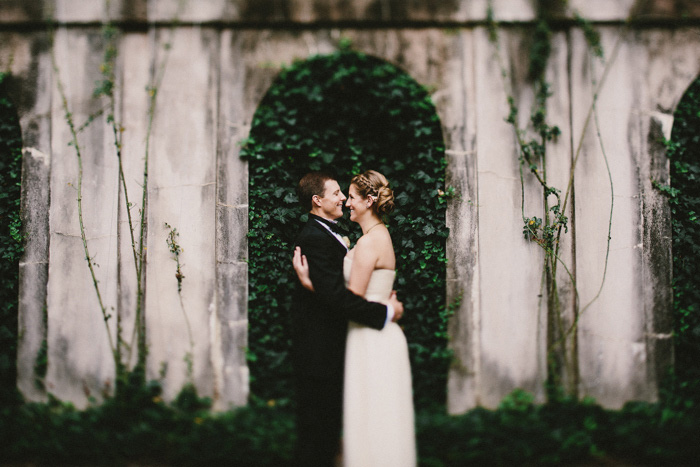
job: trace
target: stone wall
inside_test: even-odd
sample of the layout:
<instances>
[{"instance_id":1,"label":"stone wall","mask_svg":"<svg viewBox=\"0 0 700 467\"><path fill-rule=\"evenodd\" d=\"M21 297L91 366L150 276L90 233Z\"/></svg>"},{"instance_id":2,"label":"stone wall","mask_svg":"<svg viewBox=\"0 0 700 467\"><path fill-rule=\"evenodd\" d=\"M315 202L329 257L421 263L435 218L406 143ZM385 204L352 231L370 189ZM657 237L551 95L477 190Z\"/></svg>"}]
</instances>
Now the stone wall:
<instances>
[{"instance_id":1,"label":"stone wall","mask_svg":"<svg viewBox=\"0 0 700 467\"><path fill-rule=\"evenodd\" d=\"M11 72L24 137L23 216L29 241L20 269L19 387L28 400L44 400L46 391L82 407L113 389L114 367L107 336L130 338L135 321L136 278L125 206L110 126L102 117L80 133L85 228L103 300L115 318L103 323L80 236L76 198L78 164L57 86L59 77L75 121L80 125L101 107L92 95L105 47L100 25L109 17L121 30L117 68L117 119L124 126L122 148L126 183L134 214L140 210L144 158L148 150L145 300L149 378L162 378L166 397L171 398L190 380L221 409L247 402L247 164L238 157L238 143L246 137L255 108L283 65L335 50L341 38L349 38L356 49L394 63L430 89L443 126L448 158L447 180L459 193L448 206L448 302L464 297L449 327L455 356L448 383L448 409L456 414L476 405L493 407L517 386L532 392L542 402L546 375L547 316L541 300L542 250L522 237L520 170L512 126L506 123L508 92L522 109L529 109L534 97L527 79L527 48L532 35L536 6L529 0L494 0L494 17L501 22L499 62L485 24L488 1L405 2L397 0L233 1L122 0L109 2L4 0L0 5L0 67ZM550 119L563 133L549 149L547 172L553 185L565 191L576 162L568 213L571 228L563 238L562 257L572 276L560 269L561 297L568 325L578 322L570 349L577 365L566 375L579 391L612 408L632 399L656 400L660 377L671 362L670 287L671 268L669 210L651 182L668 183L668 164L658 138L670 135L674 107L700 70L700 8L693 1L572 0L558 14L547 74L554 96L547 102ZM605 62L592 58L582 32L571 19L576 10L602 34ZM166 223L177 229L185 279L179 295ZM543 216L542 190L528 178L524 187L527 215ZM35 358L44 339L49 347L45 391L35 385ZM159 75L164 70L149 134L149 86ZM606 250L611 199L613 203L610 249ZM56 19L53 45L45 20ZM500 62L507 68L509 79L502 80ZM625 23L630 14L638 20L631 28ZM597 91L596 114L590 111ZM58 67L50 66L53 51Z\"/></svg>"}]
</instances>

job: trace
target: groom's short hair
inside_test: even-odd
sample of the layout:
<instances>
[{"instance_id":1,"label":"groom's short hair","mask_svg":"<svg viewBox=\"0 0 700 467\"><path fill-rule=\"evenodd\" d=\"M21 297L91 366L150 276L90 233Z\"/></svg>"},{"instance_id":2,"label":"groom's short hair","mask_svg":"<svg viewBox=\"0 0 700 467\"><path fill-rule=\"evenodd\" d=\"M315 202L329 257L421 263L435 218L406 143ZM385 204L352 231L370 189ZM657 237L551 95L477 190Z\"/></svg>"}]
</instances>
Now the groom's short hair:
<instances>
[{"instance_id":1,"label":"groom's short hair","mask_svg":"<svg viewBox=\"0 0 700 467\"><path fill-rule=\"evenodd\" d=\"M304 209L312 209L312 199L314 195L318 195L319 197L323 197L325 189L325 183L329 180L335 180L334 176L328 172L322 171L315 171L305 174L300 180L297 187L297 194L300 203Z\"/></svg>"}]
</instances>

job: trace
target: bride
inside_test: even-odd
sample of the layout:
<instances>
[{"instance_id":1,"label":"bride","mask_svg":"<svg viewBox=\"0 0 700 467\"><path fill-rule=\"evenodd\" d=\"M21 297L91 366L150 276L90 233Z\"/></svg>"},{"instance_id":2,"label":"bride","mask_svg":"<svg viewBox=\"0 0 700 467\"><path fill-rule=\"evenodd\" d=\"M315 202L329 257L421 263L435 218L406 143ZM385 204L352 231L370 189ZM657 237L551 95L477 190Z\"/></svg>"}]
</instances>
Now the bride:
<instances>
[{"instance_id":1,"label":"bride","mask_svg":"<svg viewBox=\"0 0 700 467\"><path fill-rule=\"evenodd\" d=\"M406 338L398 324L390 322L381 331L350 322L347 337L345 363L343 420L344 467L394 466L401 467L416 465L416 459L411 374ZM391 295L395 276L395 257L391 237L381 218L394 210L393 193L385 177L378 172L370 170L352 178L346 205L350 211L350 220L359 224L363 234L344 259L344 273L347 289L371 301L387 301ZM305 258L298 250L294 258L294 267L303 287L313 290Z\"/></svg>"}]
</instances>

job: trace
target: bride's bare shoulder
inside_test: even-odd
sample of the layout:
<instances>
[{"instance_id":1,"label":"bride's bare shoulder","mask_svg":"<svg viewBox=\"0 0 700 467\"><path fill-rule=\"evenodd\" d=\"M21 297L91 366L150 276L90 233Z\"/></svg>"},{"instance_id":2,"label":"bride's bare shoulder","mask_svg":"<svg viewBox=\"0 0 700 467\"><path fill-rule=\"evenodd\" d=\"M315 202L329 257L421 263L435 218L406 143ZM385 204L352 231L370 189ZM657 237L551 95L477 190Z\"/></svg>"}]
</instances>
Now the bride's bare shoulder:
<instances>
[{"instance_id":1,"label":"bride's bare shoulder","mask_svg":"<svg viewBox=\"0 0 700 467\"><path fill-rule=\"evenodd\" d=\"M371 238L369 234L365 234L358 239L353 250L359 252L362 254L373 250L374 243Z\"/></svg>"},{"instance_id":2,"label":"bride's bare shoulder","mask_svg":"<svg viewBox=\"0 0 700 467\"><path fill-rule=\"evenodd\" d=\"M382 226L382 228L378 228L364 235L357 240L355 258L358 258L358 255L365 259L372 259L377 268L387 268L392 269L395 263L392 240L388 230Z\"/></svg>"},{"instance_id":3,"label":"bride's bare shoulder","mask_svg":"<svg viewBox=\"0 0 700 467\"><path fill-rule=\"evenodd\" d=\"M372 243L379 247L391 246L392 242L391 237L389 231L384 225L376 229L362 237L369 237Z\"/></svg>"}]
</instances>

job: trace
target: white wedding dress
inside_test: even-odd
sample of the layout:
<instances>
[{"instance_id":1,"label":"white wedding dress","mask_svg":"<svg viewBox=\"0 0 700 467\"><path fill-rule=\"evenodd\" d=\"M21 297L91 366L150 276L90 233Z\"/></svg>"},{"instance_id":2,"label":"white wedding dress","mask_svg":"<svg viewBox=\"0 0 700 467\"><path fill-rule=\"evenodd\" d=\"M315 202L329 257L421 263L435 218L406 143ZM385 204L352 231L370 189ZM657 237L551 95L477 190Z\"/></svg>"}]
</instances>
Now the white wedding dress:
<instances>
[{"instance_id":1,"label":"white wedding dress","mask_svg":"<svg viewBox=\"0 0 700 467\"><path fill-rule=\"evenodd\" d=\"M406 339L400 327L396 323L390 322L380 331L350 322L347 336L344 387L343 458L345 467L410 467L416 465L414 418L411 372ZM390 298L396 271L387 269L377 269L372 272L365 296L370 301L385 302ZM344 274L347 285L353 261L346 256L344 263Z\"/></svg>"}]
</instances>

